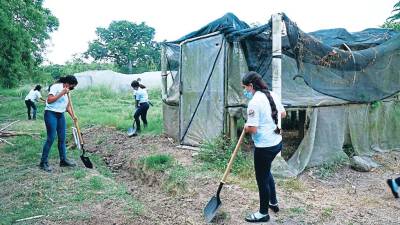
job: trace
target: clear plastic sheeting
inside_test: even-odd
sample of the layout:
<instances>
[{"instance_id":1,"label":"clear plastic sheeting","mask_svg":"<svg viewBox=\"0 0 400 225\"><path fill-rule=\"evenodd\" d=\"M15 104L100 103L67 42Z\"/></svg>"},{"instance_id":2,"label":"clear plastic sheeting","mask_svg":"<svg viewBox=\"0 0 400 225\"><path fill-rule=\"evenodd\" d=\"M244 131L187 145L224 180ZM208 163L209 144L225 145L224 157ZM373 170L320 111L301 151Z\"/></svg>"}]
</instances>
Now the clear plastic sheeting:
<instances>
[{"instance_id":1,"label":"clear plastic sheeting","mask_svg":"<svg viewBox=\"0 0 400 225\"><path fill-rule=\"evenodd\" d=\"M199 143L216 137L222 133L224 126L224 90L225 42L222 34L204 39L186 43L182 45L182 51L181 78L180 113L180 136L181 144L197 146Z\"/></svg>"},{"instance_id":2,"label":"clear plastic sheeting","mask_svg":"<svg viewBox=\"0 0 400 225\"><path fill-rule=\"evenodd\" d=\"M400 132L400 102L397 98L390 101L385 101L373 104L352 104L348 105L311 108L308 113L309 119L308 129L302 141L294 155L288 160L288 164L295 174L301 173L305 168L332 162L339 159L348 157L343 150L343 145L351 145L352 154L362 156L369 156L382 151L400 150L400 139L397 137Z\"/></svg>"},{"instance_id":3,"label":"clear plastic sheeting","mask_svg":"<svg viewBox=\"0 0 400 225\"><path fill-rule=\"evenodd\" d=\"M400 34L390 29L367 29L360 32L350 33L341 28L305 33L283 13L282 18L286 28L286 36L282 36L282 101L286 108L307 110L307 127L304 137L293 156L287 161L294 174L300 174L305 168L336 160L347 156L342 147L349 145L353 155L369 156L373 153L400 149L400 109L398 95L400 88ZM248 71L257 71L271 88L272 80L272 22L252 28L232 14L228 14L175 41L163 43L166 73L174 80L164 99L164 130L166 134L177 139L180 144L196 146L221 134L236 133L234 120L244 117L247 102L242 93L241 78Z\"/></svg>"}]
</instances>

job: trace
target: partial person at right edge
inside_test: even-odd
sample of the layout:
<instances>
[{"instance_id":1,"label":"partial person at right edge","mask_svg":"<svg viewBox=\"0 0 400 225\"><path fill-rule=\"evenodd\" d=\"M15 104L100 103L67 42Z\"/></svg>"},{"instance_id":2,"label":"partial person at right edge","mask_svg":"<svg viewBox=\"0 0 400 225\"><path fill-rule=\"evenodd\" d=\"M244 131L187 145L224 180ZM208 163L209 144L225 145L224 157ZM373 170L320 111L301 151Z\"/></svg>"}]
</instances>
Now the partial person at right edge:
<instances>
[{"instance_id":1,"label":"partial person at right edge","mask_svg":"<svg viewBox=\"0 0 400 225\"><path fill-rule=\"evenodd\" d=\"M149 99L146 87L138 82L139 81L135 80L131 83L131 87L134 89L135 105L136 110L134 116L134 121L133 126L134 128L136 124L136 133L135 135L141 131L141 126L139 117L142 119L144 127L146 128L148 124L147 119L147 112L149 108Z\"/></svg>"},{"instance_id":2,"label":"partial person at right edge","mask_svg":"<svg viewBox=\"0 0 400 225\"><path fill-rule=\"evenodd\" d=\"M400 177L398 177L394 179L389 179L388 178L387 183L392 193L395 198L399 198L399 191L400 181Z\"/></svg>"},{"instance_id":3,"label":"partial person at right edge","mask_svg":"<svg viewBox=\"0 0 400 225\"><path fill-rule=\"evenodd\" d=\"M49 152L57 134L58 138L58 147L60 162L60 167L73 167L77 164L67 159L66 152L66 121L64 116L64 112L67 111L70 115L73 120L77 120L71 108L67 94L75 88L78 83L76 78L73 76L65 76L67 77L62 77L54 84L50 88L46 103L44 118L47 134L47 138L45 143L44 143L41 161L39 165L40 168L47 172L51 172L52 169L49 165L48 160Z\"/></svg>"},{"instance_id":4,"label":"partial person at right edge","mask_svg":"<svg viewBox=\"0 0 400 225\"><path fill-rule=\"evenodd\" d=\"M35 103L37 103L39 99L45 102L45 101L42 97L40 92L42 87L40 86L42 85L36 85L35 88L30 90L28 94L25 98L25 104L27 108L28 120L32 120L30 119L36 120L36 118L37 108ZM31 108L32 110L32 116L31 113Z\"/></svg>"}]
</instances>

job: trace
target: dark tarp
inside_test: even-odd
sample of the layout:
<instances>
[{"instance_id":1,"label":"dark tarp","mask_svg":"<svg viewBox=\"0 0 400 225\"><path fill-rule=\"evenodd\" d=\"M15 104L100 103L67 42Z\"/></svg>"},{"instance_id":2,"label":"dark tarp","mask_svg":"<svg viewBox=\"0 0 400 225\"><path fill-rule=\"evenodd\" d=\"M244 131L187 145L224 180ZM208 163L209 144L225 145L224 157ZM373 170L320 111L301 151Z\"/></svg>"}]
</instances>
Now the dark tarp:
<instances>
[{"instance_id":1,"label":"dark tarp","mask_svg":"<svg viewBox=\"0 0 400 225\"><path fill-rule=\"evenodd\" d=\"M283 13L283 18L288 34L282 38L282 48L285 56L282 68L282 82L290 82L296 78L296 82L291 82L296 86L303 77L305 83L314 90L322 94L317 97L330 96L352 102L370 102L383 99L396 93L400 90L400 34L390 29L369 29L359 32L349 33L344 28L323 30L305 34ZM224 34L228 42L239 42L243 50L249 70L256 71L262 75L267 82L271 86L272 33L271 19L267 24L252 28L229 12L224 16L210 23L199 30L191 33L175 41L163 43L169 51L175 52L167 57L170 70L176 70L179 65L180 52L178 44L183 41L192 38L201 36L218 31ZM293 105L307 105L307 103L298 103L289 96L301 95L305 98L316 98L315 93L308 96L299 92L289 84L285 90L285 83L283 83L283 101Z\"/></svg>"}]
</instances>

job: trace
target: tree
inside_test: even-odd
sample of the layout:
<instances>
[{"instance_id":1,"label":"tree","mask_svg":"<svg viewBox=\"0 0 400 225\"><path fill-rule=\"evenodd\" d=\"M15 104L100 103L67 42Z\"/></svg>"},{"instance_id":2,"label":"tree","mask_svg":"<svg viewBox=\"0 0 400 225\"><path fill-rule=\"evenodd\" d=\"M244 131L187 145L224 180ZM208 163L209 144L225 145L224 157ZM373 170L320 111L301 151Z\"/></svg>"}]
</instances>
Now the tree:
<instances>
[{"instance_id":1,"label":"tree","mask_svg":"<svg viewBox=\"0 0 400 225\"><path fill-rule=\"evenodd\" d=\"M43 60L43 53L46 46L45 41L50 38L49 34L58 28L59 24L58 19L52 15L50 11L42 6L43 0L0 0L0 76L0 85L4 87L13 87L22 79L32 76L36 73L38 66Z\"/></svg>"},{"instance_id":2,"label":"tree","mask_svg":"<svg viewBox=\"0 0 400 225\"><path fill-rule=\"evenodd\" d=\"M396 13L395 14L387 18L387 19L383 25L381 26L384 28L388 28L393 29L399 31L400 31L400 1L396 3L393 8L392 13Z\"/></svg>"},{"instance_id":3,"label":"tree","mask_svg":"<svg viewBox=\"0 0 400 225\"><path fill-rule=\"evenodd\" d=\"M143 70L150 70L159 69L160 65L160 61L159 44L153 41L155 29L146 25L144 22L137 24L127 21L113 21L108 28L102 28L100 27L96 29L97 39L89 43L89 47L85 54L92 57L95 60L99 61L99 60L116 63L122 72L143 72Z\"/></svg>"},{"instance_id":4,"label":"tree","mask_svg":"<svg viewBox=\"0 0 400 225\"><path fill-rule=\"evenodd\" d=\"M394 15L390 16L387 20L390 22L394 22L400 19L400 1L396 3L393 8L392 13L394 13Z\"/></svg>"}]
</instances>

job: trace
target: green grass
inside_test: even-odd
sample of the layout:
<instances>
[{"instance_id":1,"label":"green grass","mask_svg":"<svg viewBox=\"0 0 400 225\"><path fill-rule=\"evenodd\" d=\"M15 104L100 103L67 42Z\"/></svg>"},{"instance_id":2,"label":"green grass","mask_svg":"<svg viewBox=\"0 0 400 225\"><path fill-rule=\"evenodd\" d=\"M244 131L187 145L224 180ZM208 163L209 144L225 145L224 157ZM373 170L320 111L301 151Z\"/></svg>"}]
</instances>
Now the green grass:
<instances>
[{"instance_id":1,"label":"green grass","mask_svg":"<svg viewBox=\"0 0 400 225\"><path fill-rule=\"evenodd\" d=\"M184 167L180 165L176 165L170 170L168 178L165 181L163 185L166 191L171 194L173 195L177 195L186 192L187 188L187 180L190 174L188 170Z\"/></svg>"},{"instance_id":2,"label":"green grass","mask_svg":"<svg viewBox=\"0 0 400 225\"><path fill-rule=\"evenodd\" d=\"M326 179L330 177L336 173L337 171L348 163L348 158L343 157L339 157L333 160L334 161L324 163L316 168L316 173L317 177L324 179Z\"/></svg>"},{"instance_id":3,"label":"green grass","mask_svg":"<svg viewBox=\"0 0 400 225\"><path fill-rule=\"evenodd\" d=\"M286 179L278 179L276 184L284 190L291 192L302 192L306 191L306 188L305 188L303 183L297 178L290 178Z\"/></svg>"},{"instance_id":4,"label":"green grass","mask_svg":"<svg viewBox=\"0 0 400 225\"><path fill-rule=\"evenodd\" d=\"M166 192L174 196L182 194L187 191L187 179L189 178L191 171L178 163L171 155L165 154L155 154L139 158L137 161L138 165L142 167L144 170L151 171L155 172L162 175L161 181L161 185Z\"/></svg>"},{"instance_id":5,"label":"green grass","mask_svg":"<svg viewBox=\"0 0 400 225\"><path fill-rule=\"evenodd\" d=\"M140 158L139 160L139 164L143 165L145 169L156 171L165 171L170 168L172 168L174 163L174 159L171 155L163 154L155 154L157 155L152 155Z\"/></svg>"},{"instance_id":6,"label":"green grass","mask_svg":"<svg viewBox=\"0 0 400 225\"><path fill-rule=\"evenodd\" d=\"M92 170L84 168L79 159L79 151L69 151L68 156L76 161L80 166L76 168L67 168L60 170L58 166L58 151L54 145L50 154L50 164L58 170L51 173L47 173L40 170L37 166L39 162L41 154L42 140L35 138L22 136L7 139L16 146L3 145L0 149L0 203L1 201L0 214L2 217L0 224L11 224L20 219L40 215L45 215L46 219L54 222L67 220L76 221L84 221L90 218L96 208L85 207L83 210L76 210L81 208L82 204L89 205L98 205L107 200L115 202L119 202L127 217L134 217L142 212L142 205L129 194L125 186L116 182L110 177L111 173L103 161L98 157L94 155L90 156L95 163L96 168ZM20 126L25 125L25 126L32 125L38 129L43 129L38 126L41 121L22 121ZM44 136L43 132L39 138Z\"/></svg>"},{"instance_id":7,"label":"green grass","mask_svg":"<svg viewBox=\"0 0 400 225\"><path fill-rule=\"evenodd\" d=\"M197 159L204 163L205 170L216 170L222 172L224 172L236 145L236 143L220 137L213 140L202 145L198 154ZM240 150L239 150L236 157L232 167L232 173L245 178L253 177L254 173L253 161L250 155Z\"/></svg>"},{"instance_id":8,"label":"green grass","mask_svg":"<svg viewBox=\"0 0 400 225\"><path fill-rule=\"evenodd\" d=\"M109 88L103 87L97 87L80 90L75 90L71 92L74 109L80 125L82 129L89 126L96 125L114 127L125 132L133 123L134 103L131 92L118 93L112 92ZM25 96L29 91L31 87L27 85L14 89L0 89L0 98L1 102L0 111L0 122L7 119L18 120L26 120L26 107L24 101ZM148 121L148 127L143 130L143 134L160 135L163 129L161 93L159 89L149 89L149 98L153 105L149 108L147 117ZM41 102L37 104L38 112L38 120L42 120L45 105ZM72 126L72 121L68 117L67 122L68 127ZM46 97L46 91L42 88L42 95Z\"/></svg>"}]
</instances>

